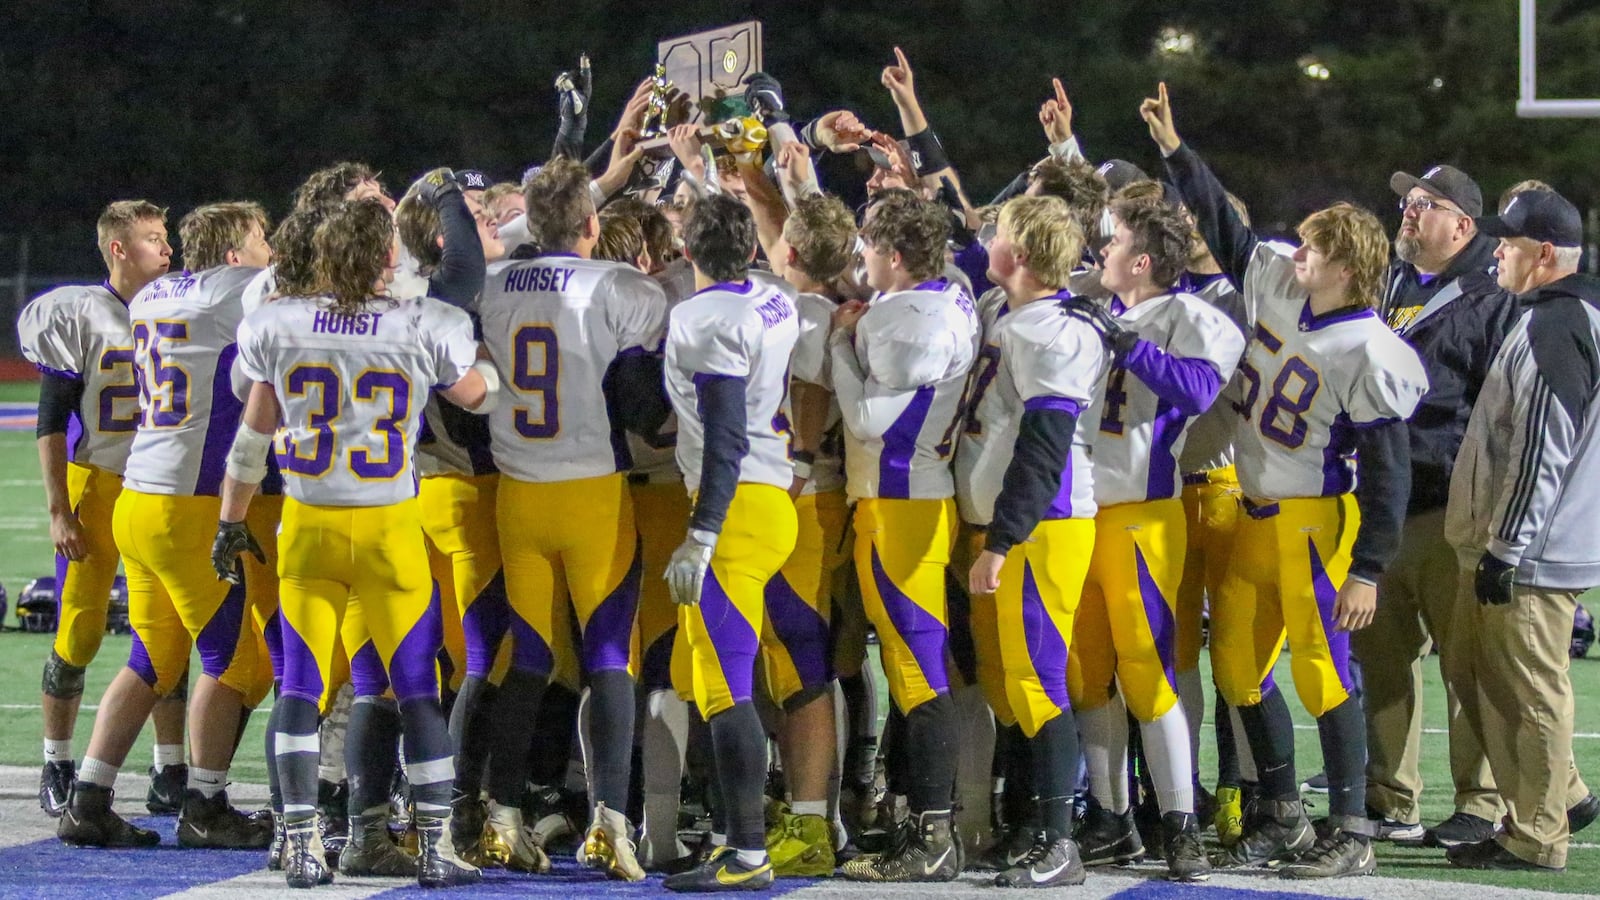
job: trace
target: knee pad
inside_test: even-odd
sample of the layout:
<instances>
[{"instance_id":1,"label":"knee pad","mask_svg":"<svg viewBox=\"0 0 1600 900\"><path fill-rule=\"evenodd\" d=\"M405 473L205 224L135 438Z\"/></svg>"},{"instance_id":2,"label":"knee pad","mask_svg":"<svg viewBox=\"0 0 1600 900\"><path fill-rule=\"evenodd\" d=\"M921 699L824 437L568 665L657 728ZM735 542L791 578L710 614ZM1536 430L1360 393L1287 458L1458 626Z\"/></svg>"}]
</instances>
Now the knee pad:
<instances>
[{"instance_id":1,"label":"knee pad","mask_svg":"<svg viewBox=\"0 0 1600 900\"><path fill-rule=\"evenodd\" d=\"M74 666L68 663L52 648L43 670L41 688L43 694L54 698L68 700L79 698L84 693L86 667Z\"/></svg>"}]
</instances>

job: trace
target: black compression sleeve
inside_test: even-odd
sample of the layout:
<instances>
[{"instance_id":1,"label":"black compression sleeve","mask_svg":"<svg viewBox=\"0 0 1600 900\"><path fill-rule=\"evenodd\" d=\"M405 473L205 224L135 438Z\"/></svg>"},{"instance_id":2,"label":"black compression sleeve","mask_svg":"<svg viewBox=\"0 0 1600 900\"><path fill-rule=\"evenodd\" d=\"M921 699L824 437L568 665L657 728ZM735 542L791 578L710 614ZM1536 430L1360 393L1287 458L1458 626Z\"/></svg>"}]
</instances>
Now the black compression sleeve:
<instances>
[{"instance_id":1,"label":"black compression sleeve","mask_svg":"<svg viewBox=\"0 0 1600 900\"><path fill-rule=\"evenodd\" d=\"M724 375L700 375L695 378L698 411L704 431L700 485L690 524L693 529L720 533L739 481L741 461L750 452L746 418L746 383L744 378Z\"/></svg>"},{"instance_id":2,"label":"black compression sleeve","mask_svg":"<svg viewBox=\"0 0 1600 900\"><path fill-rule=\"evenodd\" d=\"M70 416L79 412L85 388L82 379L56 372L45 371L41 377L36 432L36 437L42 438L50 435L67 433Z\"/></svg>"},{"instance_id":3,"label":"black compression sleeve","mask_svg":"<svg viewBox=\"0 0 1600 900\"><path fill-rule=\"evenodd\" d=\"M987 535L985 549L1001 554L1027 539L1047 511L1060 490L1063 470L1070 464L1069 456L1078 416L1077 404L1064 401L1046 408L1026 409L1022 418L1011 461L1006 470Z\"/></svg>"},{"instance_id":4,"label":"black compression sleeve","mask_svg":"<svg viewBox=\"0 0 1600 900\"><path fill-rule=\"evenodd\" d=\"M1225 189L1201 157L1185 143L1165 159L1167 171L1217 262L1236 288L1242 290L1246 270L1259 239L1228 202Z\"/></svg>"},{"instance_id":5,"label":"black compression sleeve","mask_svg":"<svg viewBox=\"0 0 1600 900\"><path fill-rule=\"evenodd\" d=\"M614 359L602 383L611 421L614 427L629 431L650 442L665 424L671 412L670 403L664 389L662 356L641 352L632 352Z\"/></svg>"},{"instance_id":6,"label":"black compression sleeve","mask_svg":"<svg viewBox=\"0 0 1600 900\"><path fill-rule=\"evenodd\" d=\"M593 177L597 177L605 172L609 165L612 148L614 144L614 138L608 137L583 161L585 166Z\"/></svg>"},{"instance_id":7,"label":"black compression sleeve","mask_svg":"<svg viewBox=\"0 0 1600 900\"><path fill-rule=\"evenodd\" d=\"M444 241L441 263L429 280L429 291L431 296L464 309L473 309L485 283L486 263L482 244L477 233L477 227L463 195L453 191L442 203L439 214Z\"/></svg>"},{"instance_id":8,"label":"black compression sleeve","mask_svg":"<svg viewBox=\"0 0 1600 900\"><path fill-rule=\"evenodd\" d=\"M1361 521L1352 552L1350 574L1374 581L1381 575L1397 553L1411 490L1410 446L1407 427L1404 422L1397 420L1363 427L1358 430L1356 438L1358 477L1355 495Z\"/></svg>"}]
</instances>

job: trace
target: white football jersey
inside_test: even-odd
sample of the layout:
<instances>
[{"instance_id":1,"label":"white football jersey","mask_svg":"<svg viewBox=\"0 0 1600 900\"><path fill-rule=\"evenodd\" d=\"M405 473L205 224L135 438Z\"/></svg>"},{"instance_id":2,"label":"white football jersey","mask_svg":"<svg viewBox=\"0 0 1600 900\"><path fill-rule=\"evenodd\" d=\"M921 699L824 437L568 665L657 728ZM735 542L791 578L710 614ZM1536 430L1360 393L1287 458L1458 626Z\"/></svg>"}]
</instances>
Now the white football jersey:
<instances>
[{"instance_id":1,"label":"white football jersey","mask_svg":"<svg viewBox=\"0 0 1600 900\"><path fill-rule=\"evenodd\" d=\"M525 482L554 482L601 476L629 468L624 445L615 442L602 383L611 365L621 354L654 352L660 345L666 307L664 294L655 281L627 264L555 254L491 265L479 308L486 344L499 372L505 394L490 416L493 457L502 472Z\"/></svg>"},{"instance_id":2,"label":"white football jersey","mask_svg":"<svg viewBox=\"0 0 1600 900\"><path fill-rule=\"evenodd\" d=\"M1181 473L1178 465L1191 419L1170 402L1159 397L1152 388L1123 365L1115 365L1108 374L1098 427L1093 434L1094 492L1098 506L1173 498L1181 491ZM1152 298L1126 310L1115 298L1110 307L1122 326L1171 356L1208 362L1225 386L1238 365L1245 346L1243 335L1226 315L1195 295L1179 293Z\"/></svg>"},{"instance_id":3,"label":"white football jersey","mask_svg":"<svg viewBox=\"0 0 1600 900\"><path fill-rule=\"evenodd\" d=\"M985 343L969 389L969 415L956 460L957 497L963 520L982 527L989 524L1012 458L1024 411L1037 408L1065 408L1078 414L1068 465L1062 473L1059 493L1045 514L1044 519L1091 518L1096 514L1095 472L1091 468L1090 443L1098 418L1098 399L1103 393L1109 357L1100 334L1086 319L1063 311L1058 301L1069 294L1037 300L1014 309L1005 303L1003 290L987 291L982 306L986 322Z\"/></svg>"},{"instance_id":4,"label":"white football jersey","mask_svg":"<svg viewBox=\"0 0 1600 900\"><path fill-rule=\"evenodd\" d=\"M1343 494L1355 487L1355 429L1362 425L1409 418L1428 387L1428 378L1414 350L1386 326L1373 310L1348 308L1317 317L1311 314L1308 293L1295 281L1293 261L1285 247L1259 243L1246 271L1245 293L1258 315L1240 372L1229 392L1240 416L1235 443L1240 484L1247 497L1259 502Z\"/></svg>"},{"instance_id":5,"label":"white football jersey","mask_svg":"<svg viewBox=\"0 0 1600 900\"><path fill-rule=\"evenodd\" d=\"M398 260L388 287L389 296L398 299L408 299L426 296L429 290L428 277L422 274L420 264L402 242L399 246Z\"/></svg>"},{"instance_id":6,"label":"white football jersey","mask_svg":"<svg viewBox=\"0 0 1600 900\"><path fill-rule=\"evenodd\" d=\"M242 407L232 383L238 329L243 315L242 294L261 269L221 266L199 272L169 273L142 289L129 306L134 341L142 419L135 435L125 472L125 485L142 493L178 496L217 496Z\"/></svg>"},{"instance_id":7,"label":"white football jersey","mask_svg":"<svg viewBox=\"0 0 1600 900\"><path fill-rule=\"evenodd\" d=\"M107 284L66 286L53 289L30 302L20 314L17 325L19 341L24 356L38 367L82 382L84 389L79 409L69 418L67 438L68 460L122 474L140 417L138 393L134 369L134 346L127 305Z\"/></svg>"},{"instance_id":8,"label":"white football jersey","mask_svg":"<svg viewBox=\"0 0 1600 900\"><path fill-rule=\"evenodd\" d=\"M800 322L800 332L791 363L792 378L834 392L828 341L832 328L831 318L838 305L828 297L803 292L795 298ZM845 487L845 479L842 418L836 396L829 400L827 417L820 446L815 452L811 476L802 490L803 495L837 490Z\"/></svg>"},{"instance_id":9,"label":"white football jersey","mask_svg":"<svg viewBox=\"0 0 1600 900\"><path fill-rule=\"evenodd\" d=\"M262 268L244 289L241 300L244 316L247 317L271 298L277 291L275 264Z\"/></svg>"},{"instance_id":10,"label":"white football jersey","mask_svg":"<svg viewBox=\"0 0 1600 900\"><path fill-rule=\"evenodd\" d=\"M743 284L719 284L697 292L671 311L666 345L665 380L678 423L676 458L691 495L699 489L704 449L704 425L700 418L697 382L706 377L727 376L745 379L746 430L750 448L740 463L740 482L772 485L787 490L792 484L787 411L788 367L799 333L799 317L793 299L784 289L753 279Z\"/></svg>"},{"instance_id":11,"label":"white football jersey","mask_svg":"<svg viewBox=\"0 0 1600 900\"><path fill-rule=\"evenodd\" d=\"M1183 448L1179 456L1179 469L1182 474L1201 473L1230 465L1234 462L1233 445L1238 415L1232 404L1219 397L1218 401L1189 424ZM1253 330L1254 316L1245 308L1243 296L1223 274L1201 275L1186 272L1179 283L1179 290L1200 297L1228 316L1239 331L1241 340Z\"/></svg>"},{"instance_id":12,"label":"white football jersey","mask_svg":"<svg viewBox=\"0 0 1600 900\"><path fill-rule=\"evenodd\" d=\"M940 279L907 290L876 296L856 325L853 342L832 341L833 380L846 428L847 489L851 498L938 499L953 496L954 486L950 463L956 441L967 375L978 352L978 323L972 300L960 287Z\"/></svg>"},{"instance_id":13,"label":"white football jersey","mask_svg":"<svg viewBox=\"0 0 1600 900\"><path fill-rule=\"evenodd\" d=\"M255 311L239 329L239 366L251 381L272 384L287 424L276 435L275 451L289 497L310 505L335 507L391 505L417 495L417 483L412 458L422 412L433 387L455 385L476 359L477 345L468 314L448 304L426 297L373 301L368 312L351 315L334 313L327 298L281 297Z\"/></svg>"},{"instance_id":14,"label":"white football jersey","mask_svg":"<svg viewBox=\"0 0 1600 900\"><path fill-rule=\"evenodd\" d=\"M651 483L682 483L682 474L677 466L675 449L678 427L676 413L670 413L652 441L647 441L631 431L625 434L628 454L632 464L631 475L644 477ZM693 270L687 260L681 258L651 276L664 290L668 313L694 292Z\"/></svg>"}]
</instances>

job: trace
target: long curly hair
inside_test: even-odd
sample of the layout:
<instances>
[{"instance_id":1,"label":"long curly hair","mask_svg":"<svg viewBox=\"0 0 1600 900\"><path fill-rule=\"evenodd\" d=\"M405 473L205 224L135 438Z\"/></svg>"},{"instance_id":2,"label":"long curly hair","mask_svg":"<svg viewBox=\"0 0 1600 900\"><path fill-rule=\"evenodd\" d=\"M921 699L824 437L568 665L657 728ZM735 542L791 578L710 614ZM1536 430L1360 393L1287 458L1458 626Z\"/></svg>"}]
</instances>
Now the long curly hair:
<instances>
[{"instance_id":1,"label":"long curly hair","mask_svg":"<svg viewBox=\"0 0 1600 900\"><path fill-rule=\"evenodd\" d=\"M318 292L328 296L333 312L353 316L369 309L374 300L383 299L383 284L396 238L392 217L383 204L374 197L339 204L331 209L326 218L317 228L313 238L315 279Z\"/></svg>"}]
</instances>

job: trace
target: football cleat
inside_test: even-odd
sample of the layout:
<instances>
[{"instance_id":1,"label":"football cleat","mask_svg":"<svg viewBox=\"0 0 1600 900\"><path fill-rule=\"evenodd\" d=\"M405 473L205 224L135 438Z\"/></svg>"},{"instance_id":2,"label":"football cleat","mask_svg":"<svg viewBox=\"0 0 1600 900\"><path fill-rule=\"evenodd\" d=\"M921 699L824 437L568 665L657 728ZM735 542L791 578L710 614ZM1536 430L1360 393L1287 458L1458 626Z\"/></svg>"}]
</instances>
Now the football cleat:
<instances>
[{"instance_id":1,"label":"football cleat","mask_svg":"<svg viewBox=\"0 0 1600 900\"><path fill-rule=\"evenodd\" d=\"M1170 880L1182 882L1195 882L1209 879L1212 869L1200 840L1199 816L1178 812L1169 812L1162 816L1163 854L1168 867Z\"/></svg>"},{"instance_id":2,"label":"football cleat","mask_svg":"<svg viewBox=\"0 0 1600 900\"><path fill-rule=\"evenodd\" d=\"M1119 814L1093 804L1074 836L1084 865L1091 867L1110 864L1125 865L1138 861L1144 855L1144 845L1137 829L1132 809Z\"/></svg>"},{"instance_id":3,"label":"football cleat","mask_svg":"<svg viewBox=\"0 0 1600 900\"><path fill-rule=\"evenodd\" d=\"M60 818L67 806L72 785L75 778L75 763L69 760L44 764L41 774L39 793L40 807L52 818Z\"/></svg>"},{"instance_id":4,"label":"football cleat","mask_svg":"<svg viewBox=\"0 0 1600 900\"><path fill-rule=\"evenodd\" d=\"M437 817L418 814L413 817L420 848L417 876L419 884L424 887L445 887L474 884L482 881L482 873L478 868L462 860L456 855L450 835L448 817Z\"/></svg>"},{"instance_id":5,"label":"football cleat","mask_svg":"<svg viewBox=\"0 0 1600 900\"><path fill-rule=\"evenodd\" d=\"M1295 859L1284 863L1277 869L1283 877L1298 879L1320 879L1358 875L1372 875L1376 869L1375 856L1368 836L1356 834L1335 827L1316 841L1312 848Z\"/></svg>"},{"instance_id":6,"label":"football cleat","mask_svg":"<svg viewBox=\"0 0 1600 900\"><path fill-rule=\"evenodd\" d=\"M266 822L231 806L225 790L207 799L197 790L190 789L186 791L177 829L177 839L180 846L187 848L231 849L267 849L274 839L270 820Z\"/></svg>"},{"instance_id":7,"label":"football cleat","mask_svg":"<svg viewBox=\"0 0 1600 900\"><path fill-rule=\"evenodd\" d=\"M1257 800L1258 815L1245 829L1239 841L1212 860L1216 866L1225 868L1266 865L1296 858L1301 853L1312 848L1318 838L1304 812L1304 805L1300 800L1282 801Z\"/></svg>"},{"instance_id":8,"label":"football cleat","mask_svg":"<svg viewBox=\"0 0 1600 900\"><path fill-rule=\"evenodd\" d=\"M458 794L451 800L451 837L458 855L480 867L487 865L483 847L484 832L487 825L487 807L483 800L477 796Z\"/></svg>"},{"instance_id":9,"label":"football cleat","mask_svg":"<svg viewBox=\"0 0 1600 900\"><path fill-rule=\"evenodd\" d=\"M149 770L150 783L147 793L146 808L153 815L179 815L185 802L188 777L188 765L180 763L165 765L159 772L152 766Z\"/></svg>"},{"instance_id":10,"label":"football cleat","mask_svg":"<svg viewBox=\"0 0 1600 900\"><path fill-rule=\"evenodd\" d=\"M354 877L416 877L418 870L418 859L404 852L390 840L387 827L387 805L385 804L349 820L350 830L348 838L339 858L339 872Z\"/></svg>"},{"instance_id":11,"label":"football cleat","mask_svg":"<svg viewBox=\"0 0 1600 900\"><path fill-rule=\"evenodd\" d=\"M332 870L327 864L326 855L313 817L306 817L286 824L286 845L283 868L288 887L301 889L333 883L334 878Z\"/></svg>"},{"instance_id":12,"label":"football cleat","mask_svg":"<svg viewBox=\"0 0 1600 900\"><path fill-rule=\"evenodd\" d=\"M1006 828L1003 833L997 835L995 842L981 854L974 868L991 871L1004 872L1020 865L1034 852L1036 847L1044 842L1043 832L1031 825L1020 824Z\"/></svg>"},{"instance_id":13,"label":"football cleat","mask_svg":"<svg viewBox=\"0 0 1600 900\"><path fill-rule=\"evenodd\" d=\"M1079 885L1086 881L1086 871L1075 842L1069 838L1062 838L1053 842L1045 841L1041 839L1027 856L1016 865L1003 871L995 877L995 885L1000 887L1043 888Z\"/></svg>"},{"instance_id":14,"label":"football cleat","mask_svg":"<svg viewBox=\"0 0 1600 900\"><path fill-rule=\"evenodd\" d=\"M58 823L58 839L69 845L111 848L154 847L160 843L159 836L156 832L138 827L121 818L112 809L114 794L112 789L75 781L69 796L68 803Z\"/></svg>"},{"instance_id":15,"label":"football cleat","mask_svg":"<svg viewBox=\"0 0 1600 900\"><path fill-rule=\"evenodd\" d=\"M889 848L880 854L863 856L850 861L841 870L847 879L860 881L889 882L941 882L954 880L961 871L960 840L949 810L923 812L901 824Z\"/></svg>"},{"instance_id":16,"label":"football cleat","mask_svg":"<svg viewBox=\"0 0 1600 900\"><path fill-rule=\"evenodd\" d=\"M267 849L267 871L283 871L287 848L287 839L284 822L284 816L280 813L273 813L272 818L273 833L271 842Z\"/></svg>"},{"instance_id":17,"label":"football cleat","mask_svg":"<svg viewBox=\"0 0 1600 900\"><path fill-rule=\"evenodd\" d=\"M754 867L739 861L737 850L724 846L714 849L704 862L689 871L667 877L662 884L666 889L676 892L722 892L767 890L773 885L774 876L770 859Z\"/></svg>"},{"instance_id":18,"label":"football cleat","mask_svg":"<svg viewBox=\"0 0 1600 900\"><path fill-rule=\"evenodd\" d=\"M766 832L765 843L775 877L823 877L833 875L836 866L833 837L829 823L821 815L799 815L783 813L779 822Z\"/></svg>"},{"instance_id":19,"label":"football cleat","mask_svg":"<svg viewBox=\"0 0 1600 900\"><path fill-rule=\"evenodd\" d=\"M644 881L645 875L635 856L635 845L631 839L631 827L620 811L609 809L604 802L596 804L590 825L576 855L578 863L589 868L605 871L610 878L633 882Z\"/></svg>"},{"instance_id":20,"label":"football cleat","mask_svg":"<svg viewBox=\"0 0 1600 900\"><path fill-rule=\"evenodd\" d=\"M535 839L531 829L525 826L521 808L503 805L490 801L482 839L485 850L484 857L493 859L497 864L513 871L541 874L549 872L552 862Z\"/></svg>"}]
</instances>

